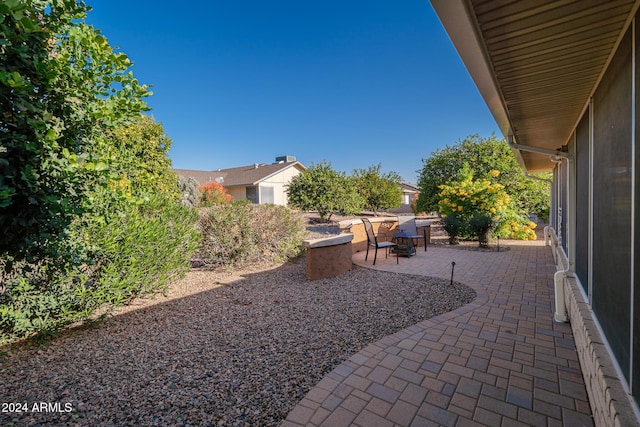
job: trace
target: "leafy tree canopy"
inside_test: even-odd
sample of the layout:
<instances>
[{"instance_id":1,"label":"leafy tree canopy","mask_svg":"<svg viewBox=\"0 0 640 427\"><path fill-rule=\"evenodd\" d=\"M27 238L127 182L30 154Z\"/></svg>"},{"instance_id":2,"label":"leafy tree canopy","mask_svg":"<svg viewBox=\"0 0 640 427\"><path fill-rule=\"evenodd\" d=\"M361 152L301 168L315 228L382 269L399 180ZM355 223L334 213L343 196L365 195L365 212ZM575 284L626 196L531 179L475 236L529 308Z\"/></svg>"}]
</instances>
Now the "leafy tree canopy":
<instances>
[{"instance_id":1,"label":"leafy tree canopy","mask_svg":"<svg viewBox=\"0 0 640 427\"><path fill-rule=\"evenodd\" d=\"M347 215L355 214L363 208L364 201L358 192L355 180L341 172L335 171L330 163L322 162L310 167L292 179L287 189L290 206L306 211L318 211L322 220L329 220L332 214L337 213Z\"/></svg>"},{"instance_id":2,"label":"leafy tree canopy","mask_svg":"<svg viewBox=\"0 0 640 427\"><path fill-rule=\"evenodd\" d=\"M173 279L186 271L197 242L197 211L180 205L178 183L167 154L171 142L159 124L140 113L148 109L143 99L151 93L133 77L130 68L132 64L124 54L114 51L100 32L82 21L89 9L80 1L74 0L0 0L0 230L0 280L4 287L0 304L0 342L37 333L47 334L69 323L86 318L104 304L121 304L140 294L162 289Z\"/></svg>"},{"instance_id":3,"label":"leafy tree canopy","mask_svg":"<svg viewBox=\"0 0 640 427\"><path fill-rule=\"evenodd\" d=\"M358 190L365 201L364 207L372 211L377 216L377 210L393 208L400 206L402 202L402 191L399 185L403 179L395 172L389 172L384 175L381 171L381 163L375 166L371 166L366 169L356 169L353 173Z\"/></svg>"},{"instance_id":4,"label":"leafy tree canopy","mask_svg":"<svg viewBox=\"0 0 640 427\"><path fill-rule=\"evenodd\" d=\"M116 187L124 192L128 197L146 198L150 193L160 193L167 196L173 200L179 200L180 194L177 175L171 171L171 161L168 156L168 152L171 146L171 140L164 132L162 124L157 122L151 117L139 113L135 121L117 127L107 132L105 137L98 139L92 152L106 164L109 172L109 184L111 188Z\"/></svg>"},{"instance_id":5,"label":"leafy tree canopy","mask_svg":"<svg viewBox=\"0 0 640 427\"><path fill-rule=\"evenodd\" d=\"M83 21L89 8L83 3L72 0L47 1L41 0L18 1L12 0L0 3L0 136L0 228L4 231L0 236L0 251L19 257L40 251L67 229L74 217L80 214L88 188L101 182L106 185L106 163L92 155L91 146L109 130L136 119L140 112L148 109L143 98L151 94L146 86L140 84L129 70L132 64L125 54L114 51L101 33Z\"/></svg>"},{"instance_id":6,"label":"leafy tree canopy","mask_svg":"<svg viewBox=\"0 0 640 427\"><path fill-rule=\"evenodd\" d=\"M429 158L423 159L423 167L420 173L418 182L420 193L417 205L419 211L426 212L437 211L440 200L440 190L439 186L462 180L460 174L465 163L469 165L476 179L493 179L504 187L506 192L524 212L533 213L544 219L548 216L550 187L548 183L528 178L524 175L508 145L503 139L499 139L494 135L488 138L482 138L477 135L471 135L454 145L435 151ZM493 177L494 171L498 171L499 175ZM542 174L546 179L549 174Z\"/></svg>"}]
</instances>

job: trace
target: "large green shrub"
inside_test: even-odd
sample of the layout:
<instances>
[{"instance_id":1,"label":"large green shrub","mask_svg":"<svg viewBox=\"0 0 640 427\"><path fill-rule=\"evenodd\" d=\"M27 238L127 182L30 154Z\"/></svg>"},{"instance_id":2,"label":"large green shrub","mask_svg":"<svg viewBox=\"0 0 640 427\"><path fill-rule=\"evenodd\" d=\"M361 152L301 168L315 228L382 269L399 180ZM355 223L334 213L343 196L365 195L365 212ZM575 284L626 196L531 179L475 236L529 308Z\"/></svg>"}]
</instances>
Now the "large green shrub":
<instances>
[{"instance_id":1,"label":"large green shrub","mask_svg":"<svg viewBox=\"0 0 640 427\"><path fill-rule=\"evenodd\" d=\"M374 166L370 166L366 169L358 169L354 170L353 174L359 194L365 199L364 208L371 210L376 217L379 210L399 207L402 202L401 178L396 172L381 173L381 164Z\"/></svg>"},{"instance_id":2,"label":"large green shrub","mask_svg":"<svg viewBox=\"0 0 640 427\"><path fill-rule=\"evenodd\" d=\"M493 179L504 187L505 191L521 208L523 214L534 213L543 220L548 216L550 200L550 188L549 183L538 179L532 179L524 174L505 140L498 139L494 134L487 138L482 138L477 135L470 135L455 144L435 151L427 158L423 159L423 166L418 178L418 182L420 193L417 204L418 211L425 212L437 211L441 198L439 194L441 185L460 180L464 163L468 164L477 180ZM500 170L500 175L494 178L491 173L495 170ZM549 173L537 174L541 178L550 178Z\"/></svg>"},{"instance_id":3,"label":"large green shrub","mask_svg":"<svg viewBox=\"0 0 640 427\"><path fill-rule=\"evenodd\" d=\"M90 278L93 285L90 290L92 299L100 303L119 304L126 302L137 295L164 290L171 281L182 276L190 266L190 259L197 246L198 240L197 225L197 212L165 197L156 195L150 197L148 201L140 204L126 204L111 215L89 219L86 225L81 228L88 253L89 266L93 273Z\"/></svg>"},{"instance_id":4,"label":"large green shrub","mask_svg":"<svg viewBox=\"0 0 640 427\"><path fill-rule=\"evenodd\" d=\"M151 93L134 78L130 68L132 63L125 54L114 50L100 32L83 22L88 6L74 0L56 1L35 0L21 1L0 1L0 128L0 230L0 252L37 262L40 257L52 256L57 247L52 241L62 239L69 226L87 205L85 194L101 177L94 172L105 167L102 159L91 155L92 145L107 132L127 122L148 108L142 99Z\"/></svg>"},{"instance_id":5,"label":"large green shrub","mask_svg":"<svg viewBox=\"0 0 640 427\"><path fill-rule=\"evenodd\" d=\"M288 199L290 206L305 211L317 211L322 220L329 220L334 213L346 215L351 215L361 211L365 203L364 197L359 193L355 178L346 176L344 172L335 171L330 164L323 161L316 165L312 165L300 174L292 178L287 188Z\"/></svg>"},{"instance_id":6,"label":"large green shrub","mask_svg":"<svg viewBox=\"0 0 640 427\"><path fill-rule=\"evenodd\" d=\"M439 212L444 219L445 229L450 236L450 241L455 242L459 237L466 238L477 238L480 245L486 247L488 243L488 235L491 231L497 237L520 239L535 239L536 235L530 223L520 211L518 207L506 192L503 185L492 181L500 176L500 171L494 170L490 173L491 179L476 180L469 166L465 163L459 173L460 179L440 186Z\"/></svg>"},{"instance_id":7,"label":"large green shrub","mask_svg":"<svg viewBox=\"0 0 640 427\"><path fill-rule=\"evenodd\" d=\"M200 226L202 234L202 242L198 253L201 259L208 264L223 266L240 265L258 261L278 262L297 256L300 252L305 230L301 218L292 211L284 206L271 205L255 205L244 202L233 202L229 204L219 205L200 210Z\"/></svg>"},{"instance_id":8,"label":"large green shrub","mask_svg":"<svg viewBox=\"0 0 640 427\"><path fill-rule=\"evenodd\" d=\"M72 321L86 317L103 304L120 304L140 294L161 289L186 270L197 241L197 213L179 204L178 181L167 154L171 144L160 123L142 114L148 108L143 99L152 93L136 80L130 70L132 63L125 54L114 49L100 32L83 22L89 7L75 0L53 1L41 0L0 2L0 178L0 340L5 341L39 332L50 332Z\"/></svg>"},{"instance_id":9,"label":"large green shrub","mask_svg":"<svg viewBox=\"0 0 640 427\"><path fill-rule=\"evenodd\" d=\"M190 267L190 260L199 240L196 227L197 215L195 211L157 194L144 203L126 204L112 200L112 205L120 205L114 211L103 216L87 216L73 225L72 238L68 245L78 259L76 264L61 266L53 259L44 260L35 265L20 261L15 262L10 269L10 273L3 273L0 296L0 342L6 342L38 333L47 334L77 320L85 319L101 307L113 307L127 302L138 295L163 291L171 281L182 276ZM10 258L4 258L4 265L8 262Z\"/></svg>"}]
</instances>

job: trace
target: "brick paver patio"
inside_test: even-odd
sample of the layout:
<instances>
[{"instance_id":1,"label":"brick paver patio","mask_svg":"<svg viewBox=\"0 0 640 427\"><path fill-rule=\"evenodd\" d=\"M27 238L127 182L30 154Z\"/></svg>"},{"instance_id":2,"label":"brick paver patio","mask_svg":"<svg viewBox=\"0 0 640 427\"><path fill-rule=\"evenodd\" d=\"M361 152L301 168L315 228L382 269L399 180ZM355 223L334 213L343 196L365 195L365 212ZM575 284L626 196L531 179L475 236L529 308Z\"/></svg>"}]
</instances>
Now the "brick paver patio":
<instances>
[{"instance_id":1,"label":"brick paver patio","mask_svg":"<svg viewBox=\"0 0 640 427\"><path fill-rule=\"evenodd\" d=\"M421 250L412 258L401 258L398 265L394 257L379 257L375 269L439 277L450 279L451 263L455 262L454 280L471 286L479 294L474 302L457 310L416 324L368 346L347 360L322 379L290 413L281 426L437 426L460 426L477 425L502 426L592 426L593 422L570 326L553 322L553 275L555 268L550 249L541 242L510 242L507 252L479 252L431 245L426 253ZM364 263L364 252L353 256L354 263L371 268L371 261Z\"/></svg>"}]
</instances>

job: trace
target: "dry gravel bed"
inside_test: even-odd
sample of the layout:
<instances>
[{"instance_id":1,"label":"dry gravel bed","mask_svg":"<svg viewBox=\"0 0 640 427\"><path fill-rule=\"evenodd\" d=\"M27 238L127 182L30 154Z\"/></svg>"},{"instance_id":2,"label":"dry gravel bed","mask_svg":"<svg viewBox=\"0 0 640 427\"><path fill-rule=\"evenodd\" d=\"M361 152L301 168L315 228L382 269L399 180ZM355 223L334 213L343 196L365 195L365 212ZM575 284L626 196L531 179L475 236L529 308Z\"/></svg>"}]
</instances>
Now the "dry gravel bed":
<instances>
[{"instance_id":1,"label":"dry gravel bed","mask_svg":"<svg viewBox=\"0 0 640 427\"><path fill-rule=\"evenodd\" d=\"M270 270L246 272L242 278L221 272L192 271L165 296L139 301L116 312L114 316L93 326L71 330L44 346L0 351L0 403L27 403L28 414L0 412L0 425L85 425L89 426L252 425L278 425L308 390L333 368L368 344L414 323L454 309L473 300L475 293L468 287L439 279L380 272L357 267L340 277L307 283L304 274L305 262L303 258ZM33 403L52 402L54 412L32 413Z\"/></svg>"}]
</instances>

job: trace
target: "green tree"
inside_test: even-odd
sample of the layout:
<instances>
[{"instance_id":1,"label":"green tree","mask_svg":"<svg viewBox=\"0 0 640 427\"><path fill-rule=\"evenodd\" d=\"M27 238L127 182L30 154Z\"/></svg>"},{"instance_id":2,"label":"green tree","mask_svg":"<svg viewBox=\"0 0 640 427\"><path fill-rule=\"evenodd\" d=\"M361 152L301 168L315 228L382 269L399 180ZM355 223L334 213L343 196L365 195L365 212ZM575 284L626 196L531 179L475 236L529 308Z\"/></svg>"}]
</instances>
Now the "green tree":
<instances>
[{"instance_id":1,"label":"green tree","mask_svg":"<svg viewBox=\"0 0 640 427\"><path fill-rule=\"evenodd\" d=\"M171 145L171 139L165 134L162 124L157 122L151 117L140 113L135 120L117 127L107 132L105 137L97 141L92 152L107 165L112 183L125 187L128 192L144 197L150 193L161 193L176 201L180 199L180 194L177 175L171 171L171 161L168 155Z\"/></svg>"},{"instance_id":2,"label":"green tree","mask_svg":"<svg viewBox=\"0 0 640 427\"><path fill-rule=\"evenodd\" d=\"M127 56L114 51L101 33L83 22L88 8L75 0L8 0L0 2L0 190L0 280L3 285L0 301L0 342L32 334L52 331L71 322L85 318L103 304L122 304L138 294L158 291L188 269L190 257L197 246L197 211L180 205L177 177L169 169L171 164L167 154L170 142L160 124L140 113L148 109L143 99L151 93L133 77Z\"/></svg>"},{"instance_id":3,"label":"green tree","mask_svg":"<svg viewBox=\"0 0 640 427\"><path fill-rule=\"evenodd\" d=\"M332 214L337 213L345 215L355 214L363 209L364 201L358 192L355 179L348 177L342 172L335 171L330 163L323 162L313 165L292 179L287 189L289 205L304 211L317 211L323 220L330 220Z\"/></svg>"},{"instance_id":4,"label":"green tree","mask_svg":"<svg viewBox=\"0 0 640 427\"><path fill-rule=\"evenodd\" d=\"M548 216L550 191L549 185L545 182L528 178L524 175L507 143L493 135L488 138L482 138L477 135L471 135L455 144L436 151L429 158L423 159L423 167L420 173L418 182L420 193L417 205L418 210L428 212L438 210L440 186L460 179L460 173L465 163L469 164L476 179L492 179L491 172L496 170L501 173L494 179L499 183L504 186L505 190L522 210L527 213L534 213L545 220ZM541 174L542 178L549 174Z\"/></svg>"},{"instance_id":5,"label":"green tree","mask_svg":"<svg viewBox=\"0 0 640 427\"><path fill-rule=\"evenodd\" d=\"M40 0L21 1L11 0L0 3L0 174L0 251L18 257L37 254L49 249L86 205L85 195L88 189L100 182L106 183L106 163L90 155L90 146L108 130L134 118L147 107L142 99L150 94L146 86L140 85L129 70L131 63L125 54L114 51L99 31L82 22L88 9L84 3L73 0L48 1Z\"/></svg>"},{"instance_id":6,"label":"green tree","mask_svg":"<svg viewBox=\"0 0 640 427\"><path fill-rule=\"evenodd\" d=\"M353 173L359 193L365 200L365 208L371 210L376 217L378 210L393 208L400 206L402 202L402 191L399 185L402 179L396 172L389 172L384 175L381 171L381 164L374 166L370 166L366 169L356 169Z\"/></svg>"}]
</instances>

